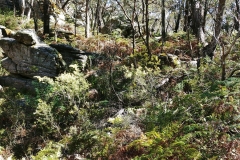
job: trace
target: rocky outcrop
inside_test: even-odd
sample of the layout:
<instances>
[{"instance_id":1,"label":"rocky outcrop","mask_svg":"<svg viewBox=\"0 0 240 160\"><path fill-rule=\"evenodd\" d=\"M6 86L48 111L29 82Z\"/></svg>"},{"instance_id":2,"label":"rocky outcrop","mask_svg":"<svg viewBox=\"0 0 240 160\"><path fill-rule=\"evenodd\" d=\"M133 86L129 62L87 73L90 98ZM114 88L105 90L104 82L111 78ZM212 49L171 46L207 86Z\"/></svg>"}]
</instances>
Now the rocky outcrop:
<instances>
[{"instance_id":1,"label":"rocky outcrop","mask_svg":"<svg viewBox=\"0 0 240 160\"><path fill-rule=\"evenodd\" d=\"M51 44L50 46L40 41L36 34L34 30L20 30L10 37L6 37L0 38L0 58L1 66L11 73L9 76L0 76L0 85L5 86L11 86L21 90L25 90L30 92L31 94L35 92L34 90L33 81L35 81L34 76L39 76L56 77L61 72L68 66L74 62L77 62L78 64L82 64L83 71L89 62L96 64L95 63L99 57L99 54L87 52L77 49L65 44ZM93 99L97 97L97 92L89 92L89 98L93 98Z\"/></svg>"},{"instance_id":2,"label":"rocky outcrop","mask_svg":"<svg viewBox=\"0 0 240 160\"><path fill-rule=\"evenodd\" d=\"M57 51L57 50L45 44L40 42L34 30L23 30L18 32L13 36L15 38L11 38L5 37L0 40L0 46L3 50L3 54L7 57L1 60L1 64L5 69L11 73L31 78L35 76L42 76L55 77L64 69L65 63L62 59L60 54Z\"/></svg>"},{"instance_id":3,"label":"rocky outcrop","mask_svg":"<svg viewBox=\"0 0 240 160\"><path fill-rule=\"evenodd\" d=\"M30 29L26 30L21 30L14 34L13 37L16 41L27 46L30 46L41 43L39 38L36 34L34 30Z\"/></svg>"},{"instance_id":4,"label":"rocky outcrop","mask_svg":"<svg viewBox=\"0 0 240 160\"><path fill-rule=\"evenodd\" d=\"M93 62L94 60L98 55L94 53L88 52L83 51L68 45L62 44L50 44L50 46L54 48L61 54L63 59L66 63L67 66L74 62L77 62L81 64L83 69L85 69L87 65L88 61L92 61Z\"/></svg>"},{"instance_id":5,"label":"rocky outcrop","mask_svg":"<svg viewBox=\"0 0 240 160\"><path fill-rule=\"evenodd\" d=\"M35 80L26 78L17 76L9 75L11 76L1 76L0 79L0 84L3 86L10 86L22 91L25 91L32 94L32 95L36 94L34 85L33 81L37 81ZM2 90L3 92L3 89Z\"/></svg>"}]
</instances>

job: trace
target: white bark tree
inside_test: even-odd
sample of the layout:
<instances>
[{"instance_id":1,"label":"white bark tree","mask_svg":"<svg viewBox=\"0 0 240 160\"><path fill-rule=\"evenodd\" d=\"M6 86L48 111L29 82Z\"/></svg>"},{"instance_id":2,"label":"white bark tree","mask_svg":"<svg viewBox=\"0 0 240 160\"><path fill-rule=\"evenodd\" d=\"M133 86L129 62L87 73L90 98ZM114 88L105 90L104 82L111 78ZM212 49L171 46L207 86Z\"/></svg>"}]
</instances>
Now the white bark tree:
<instances>
[{"instance_id":1,"label":"white bark tree","mask_svg":"<svg viewBox=\"0 0 240 160\"><path fill-rule=\"evenodd\" d=\"M21 14L20 12L22 18L24 18L26 15L26 21L29 21L31 17L31 10L32 12L31 6L33 6L33 4L34 0L19 0L19 6L20 10Z\"/></svg>"},{"instance_id":2,"label":"white bark tree","mask_svg":"<svg viewBox=\"0 0 240 160\"><path fill-rule=\"evenodd\" d=\"M85 13L85 36L87 39L90 35L90 11L89 6L90 8L89 4L90 6L90 1L92 0L86 0Z\"/></svg>"}]
</instances>

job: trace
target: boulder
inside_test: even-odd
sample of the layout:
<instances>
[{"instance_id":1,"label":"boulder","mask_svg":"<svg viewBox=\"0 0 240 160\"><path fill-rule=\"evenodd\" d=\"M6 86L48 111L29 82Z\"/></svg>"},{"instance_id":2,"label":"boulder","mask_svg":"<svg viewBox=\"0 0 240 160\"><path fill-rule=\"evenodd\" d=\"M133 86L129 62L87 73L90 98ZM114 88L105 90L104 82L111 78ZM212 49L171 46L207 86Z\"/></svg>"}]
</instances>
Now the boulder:
<instances>
[{"instance_id":1,"label":"boulder","mask_svg":"<svg viewBox=\"0 0 240 160\"><path fill-rule=\"evenodd\" d=\"M27 30L18 32L13 36L17 39L7 37L0 39L0 47L3 51L3 53L6 57L1 60L1 66L11 73L16 74L27 77L32 78L35 76L42 76L55 77L64 69L65 63L62 59L61 56L57 50L43 43L40 43L36 34L32 31Z\"/></svg>"},{"instance_id":2,"label":"boulder","mask_svg":"<svg viewBox=\"0 0 240 160\"><path fill-rule=\"evenodd\" d=\"M32 94L33 95L35 95L36 94L34 85L33 85L34 83L33 82L37 83L39 81L32 79L30 79L18 76L8 75L10 76L0 76L0 84L3 86L1 87L6 86L10 86L22 91L25 91ZM4 88L1 89L3 90L0 89L0 94L1 92L1 91L4 92Z\"/></svg>"},{"instance_id":3,"label":"boulder","mask_svg":"<svg viewBox=\"0 0 240 160\"><path fill-rule=\"evenodd\" d=\"M158 55L158 57L161 61L162 65L166 65L174 67L180 67L181 63L181 62L178 57L178 56L171 54L162 53Z\"/></svg>"},{"instance_id":4,"label":"boulder","mask_svg":"<svg viewBox=\"0 0 240 160\"><path fill-rule=\"evenodd\" d=\"M61 54L63 59L66 63L67 66L74 62L79 62L82 66L83 69L85 69L87 65L88 60L91 59L92 62L94 60L90 58L92 58L97 56L97 54L83 51L76 48L73 48L72 46L64 44L50 44L50 46L54 48Z\"/></svg>"},{"instance_id":5,"label":"boulder","mask_svg":"<svg viewBox=\"0 0 240 160\"><path fill-rule=\"evenodd\" d=\"M13 35L13 37L16 41L25 45L34 45L38 43L40 43L40 39L39 38L36 34L35 30L31 29L24 29L26 30L21 30L17 32L17 33Z\"/></svg>"}]
</instances>

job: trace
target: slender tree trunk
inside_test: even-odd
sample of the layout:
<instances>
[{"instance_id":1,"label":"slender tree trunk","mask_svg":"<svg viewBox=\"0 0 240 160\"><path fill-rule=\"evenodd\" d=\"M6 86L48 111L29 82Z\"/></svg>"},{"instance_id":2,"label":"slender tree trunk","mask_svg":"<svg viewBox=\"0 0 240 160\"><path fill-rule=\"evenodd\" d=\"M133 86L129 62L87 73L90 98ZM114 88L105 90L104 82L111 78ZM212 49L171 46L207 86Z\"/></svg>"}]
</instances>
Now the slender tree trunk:
<instances>
[{"instance_id":1,"label":"slender tree trunk","mask_svg":"<svg viewBox=\"0 0 240 160\"><path fill-rule=\"evenodd\" d=\"M150 42L150 37L149 22L149 0L145 0L145 5L146 9L145 7L146 12L145 13L146 27L146 45L148 54L151 58L151 52L150 45L149 40Z\"/></svg>"},{"instance_id":2,"label":"slender tree trunk","mask_svg":"<svg viewBox=\"0 0 240 160\"><path fill-rule=\"evenodd\" d=\"M133 40L132 44L133 42L132 46L133 44L133 54L135 54L135 50L134 52L135 48L135 20L134 22L135 14L136 4L136 0L134 0L134 2L132 3L134 3L132 15L132 28Z\"/></svg>"},{"instance_id":3,"label":"slender tree trunk","mask_svg":"<svg viewBox=\"0 0 240 160\"><path fill-rule=\"evenodd\" d=\"M31 9L30 5L33 6L33 4L34 0L30 0L30 3L28 3L28 7L29 5L28 9L29 7L27 15L27 21L29 21L31 17L31 13L32 9Z\"/></svg>"},{"instance_id":4,"label":"slender tree trunk","mask_svg":"<svg viewBox=\"0 0 240 160\"><path fill-rule=\"evenodd\" d=\"M184 24L183 31L186 32L187 32L188 44L190 52L191 58L193 58L193 50L191 41L190 36L190 25L191 17L189 13L190 7L190 0L185 0L184 5L185 6L184 9Z\"/></svg>"},{"instance_id":5,"label":"slender tree trunk","mask_svg":"<svg viewBox=\"0 0 240 160\"><path fill-rule=\"evenodd\" d=\"M161 10L162 14L162 18L161 16L162 22L162 43L166 42L165 41L166 36L166 32L165 27L166 29L165 22L165 0L162 0L162 12Z\"/></svg>"},{"instance_id":6,"label":"slender tree trunk","mask_svg":"<svg viewBox=\"0 0 240 160\"><path fill-rule=\"evenodd\" d=\"M132 53L134 56L135 52L135 19L134 21L135 17L136 12L135 14L136 6L136 0L134 0L134 2L132 3L134 3L132 15L132 26L131 24L132 28L132 31L133 37L132 41L133 39L132 46L133 50ZM137 67L137 63L135 57L134 59L134 67L136 68Z\"/></svg>"},{"instance_id":7,"label":"slender tree trunk","mask_svg":"<svg viewBox=\"0 0 240 160\"><path fill-rule=\"evenodd\" d=\"M93 28L93 34L95 31L96 26L97 28L97 36L99 31L98 30L99 19L100 9L100 0L98 0L97 3L95 15L95 18Z\"/></svg>"},{"instance_id":8,"label":"slender tree trunk","mask_svg":"<svg viewBox=\"0 0 240 160\"><path fill-rule=\"evenodd\" d=\"M223 15L225 7L226 0L219 0L218 11L216 18L215 29L215 37L217 38L213 38L215 41L218 40L221 30L222 25Z\"/></svg>"},{"instance_id":9,"label":"slender tree trunk","mask_svg":"<svg viewBox=\"0 0 240 160\"><path fill-rule=\"evenodd\" d=\"M204 56L208 55L211 59L213 58L215 49L217 44L217 40L218 41L221 30L222 24L223 15L225 6L226 0L219 0L218 7L218 9L215 22L215 32L213 36L212 37L211 41L208 45L204 47L202 51L203 51Z\"/></svg>"},{"instance_id":10,"label":"slender tree trunk","mask_svg":"<svg viewBox=\"0 0 240 160\"><path fill-rule=\"evenodd\" d=\"M93 33L97 27L97 36L101 30L104 26L103 16L102 18L103 7L102 0L98 0L97 2L97 6L95 15L95 19L93 29Z\"/></svg>"},{"instance_id":11,"label":"slender tree trunk","mask_svg":"<svg viewBox=\"0 0 240 160\"><path fill-rule=\"evenodd\" d=\"M208 9L208 2L210 1L206 0L205 1L203 15L202 23L203 31L204 32L205 32L206 20Z\"/></svg>"},{"instance_id":12,"label":"slender tree trunk","mask_svg":"<svg viewBox=\"0 0 240 160\"><path fill-rule=\"evenodd\" d=\"M66 2L62 5L62 9L65 10L65 8L70 1L71 0L66 0Z\"/></svg>"},{"instance_id":13,"label":"slender tree trunk","mask_svg":"<svg viewBox=\"0 0 240 160\"><path fill-rule=\"evenodd\" d=\"M204 24L205 26L204 13L204 8L205 4L204 0L199 1L191 0L190 0L191 8L191 25L189 26L191 29L193 34L197 37L198 41L205 45L206 44L205 41Z\"/></svg>"},{"instance_id":14,"label":"slender tree trunk","mask_svg":"<svg viewBox=\"0 0 240 160\"><path fill-rule=\"evenodd\" d=\"M34 28L37 33L38 30L38 20L37 16L35 16L36 13L34 13L34 24ZM34 11L33 10L33 12L34 12Z\"/></svg>"},{"instance_id":15,"label":"slender tree trunk","mask_svg":"<svg viewBox=\"0 0 240 160\"><path fill-rule=\"evenodd\" d=\"M177 33L179 28L181 16L181 13L178 13L177 20L175 25L174 32Z\"/></svg>"},{"instance_id":16,"label":"slender tree trunk","mask_svg":"<svg viewBox=\"0 0 240 160\"><path fill-rule=\"evenodd\" d=\"M34 28L37 33L38 30L38 18L36 14L37 14L33 7L33 3L31 3L31 4L27 1L28 6L31 8L33 15L34 24ZM31 1L33 2L33 0Z\"/></svg>"},{"instance_id":17,"label":"slender tree trunk","mask_svg":"<svg viewBox=\"0 0 240 160\"><path fill-rule=\"evenodd\" d=\"M200 5L200 1L191 0L191 17L192 23L191 28L194 35L199 39L199 31L201 23L201 14Z\"/></svg>"},{"instance_id":18,"label":"slender tree trunk","mask_svg":"<svg viewBox=\"0 0 240 160\"><path fill-rule=\"evenodd\" d=\"M182 14L182 0L179 0L178 8L179 10L177 17L175 26L174 31L176 33L177 33L179 28L181 16Z\"/></svg>"},{"instance_id":19,"label":"slender tree trunk","mask_svg":"<svg viewBox=\"0 0 240 160\"><path fill-rule=\"evenodd\" d=\"M20 0L20 4L21 12L21 17L24 17L26 6L26 4L25 0Z\"/></svg>"},{"instance_id":20,"label":"slender tree trunk","mask_svg":"<svg viewBox=\"0 0 240 160\"><path fill-rule=\"evenodd\" d=\"M16 0L13 0L13 6L14 14L14 18L16 15Z\"/></svg>"},{"instance_id":21,"label":"slender tree trunk","mask_svg":"<svg viewBox=\"0 0 240 160\"><path fill-rule=\"evenodd\" d=\"M206 45L205 38L205 31L206 17L205 18L206 14L205 16L206 13L205 13L207 9L206 6L207 8L206 4L208 0L204 0L201 2L205 4L204 5L200 4L199 8L200 16L199 14L200 21L199 32L199 36L198 36L200 41L203 45L204 46Z\"/></svg>"},{"instance_id":22,"label":"slender tree trunk","mask_svg":"<svg viewBox=\"0 0 240 160\"><path fill-rule=\"evenodd\" d=\"M222 70L222 80L225 80L226 78L226 60L227 56L231 53L232 49L235 45L237 40L239 39L240 35L240 31L239 31L232 42L231 42L230 46L226 52L225 49L224 44L220 44L222 48L221 64Z\"/></svg>"},{"instance_id":23,"label":"slender tree trunk","mask_svg":"<svg viewBox=\"0 0 240 160\"><path fill-rule=\"evenodd\" d=\"M190 25L191 17L189 13L190 7L190 0L185 0L184 5L185 6L184 9L184 24L183 31L186 32L187 32L188 44L190 52L191 58L193 58L193 50L191 41L190 36Z\"/></svg>"},{"instance_id":24,"label":"slender tree trunk","mask_svg":"<svg viewBox=\"0 0 240 160\"><path fill-rule=\"evenodd\" d=\"M75 12L74 25L74 35L76 38L77 30L77 13L78 15L77 10L77 3L75 1Z\"/></svg>"},{"instance_id":25,"label":"slender tree trunk","mask_svg":"<svg viewBox=\"0 0 240 160\"><path fill-rule=\"evenodd\" d=\"M240 1L239 0L235 0L236 9L235 13L234 22L234 29L238 31L240 30L240 23L239 25L240 21Z\"/></svg>"},{"instance_id":26,"label":"slender tree trunk","mask_svg":"<svg viewBox=\"0 0 240 160\"><path fill-rule=\"evenodd\" d=\"M225 80L226 76L226 59L225 52L225 48L223 44L221 44L222 50L221 64L222 74L221 80L223 80L221 81Z\"/></svg>"},{"instance_id":27,"label":"slender tree trunk","mask_svg":"<svg viewBox=\"0 0 240 160\"><path fill-rule=\"evenodd\" d=\"M144 0L141 0L142 8L142 17L141 24L145 24L145 4ZM142 27L139 28L142 29L145 34L145 27L140 28ZM140 32L141 32L141 31L140 30Z\"/></svg>"},{"instance_id":28,"label":"slender tree trunk","mask_svg":"<svg viewBox=\"0 0 240 160\"><path fill-rule=\"evenodd\" d=\"M49 0L44 0L44 14L43 18L44 28L43 27L44 31L43 30L44 34L49 34L50 32L50 18L49 11L49 7L50 3L49 5Z\"/></svg>"},{"instance_id":29,"label":"slender tree trunk","mask_svg":"<svg viewBox=\"0 0 240 160\"><path fill-rule=\"evenodd\" d=\"M155 19L154 22L151 27L151 34L155 32L155 28L157 25L157 23L159 19Z\"/></svg>"},{"instance_id":30,"label":"slender tree trunk","mask_svg":"<svg viewBox=\"0 0 240 160\"><path fill-rule=\"evenodd\" d=\"M186 32L188 31L190 24L190 20L191 16L189 14L189 0L185 0L184 16L184 24L183 31Z\"/></svg>"},{"instance_id":31,"label":"slender tree trunk","mask_svg":"<svg viewBox=\"0 0 240 160\"><path fill-rule=\"evenodd\" d=\"M87 39L90 35L90 19L89 10L89 6L90 0L86 0L86 4L85 15L86 20L85 21L86 25L85 26L85 36Z\"/></svg>"}]
</instances>

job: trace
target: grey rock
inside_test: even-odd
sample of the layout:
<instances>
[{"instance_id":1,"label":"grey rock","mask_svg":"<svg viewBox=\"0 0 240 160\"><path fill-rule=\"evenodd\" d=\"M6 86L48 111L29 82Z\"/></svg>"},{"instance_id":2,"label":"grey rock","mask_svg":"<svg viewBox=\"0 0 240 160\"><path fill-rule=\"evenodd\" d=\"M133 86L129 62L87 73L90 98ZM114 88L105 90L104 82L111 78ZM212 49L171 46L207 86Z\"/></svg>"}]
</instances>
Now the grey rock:
<instances>
[{"instance_id":1,"label":"grey rock","mask_svg":"<svg viewBox=\"0 0 240 160\"><path fill-rule=\"evenodd\" d=\"M4 38L0 39L0 46L7 57L1 60L1 64L3 68L4 68L11 73L17 74L31 78L35 76L41 76L56 77L63 68L64 70L64 62L61 58L61 55L53 48L45 44L39 43L35 45L29 46L23 44L12 38ZM31 38L26 38L29 39ZM29 44L31 43L26 43Z\"/></svg>"},{"instance_id":2,"label":"grey rock","mask_svg":"<svg viewBox=\"0 0 240 160\"><path fill-rule=\"evenodd\" d=\"M16 42L22 43L26 45L32 45L40 43L40 39L39 38L36 34L35 30L31 29L24 29L26 30L21 30L14 34L13 38L16 40L18 41Z\"/></svg>"},{"instance_id":3,"label":"grey rock","mask_svg":"<svg viewBox=\"0 0 240 160\"><path fill-rule=\"evenodd\" d=\"M178 58L178 56L171 54L162 53L158 55L158 57L164 65L168 65L174 67L180 67L181 63L181 62Z\"/></svg>"},{"instance_id":4,"label":"grey rock","mask_svg":"<svg viewBox=\"0 0 240 160\"><path fill-rule=\"evenodd\" d=\"M35 80L26 78L18 76L8 75L10 76L1 76L0 79L0 84L3 86L10 86L22 91L26 91L32 94L33 95L35 95L36 94L34 84L33 86L33 82L38 82Z\"/></svg>"},{"instance_id":5,"label":"grey rock","mask_svg":"<svg viewBox=\"0 0 240 160\"><path fill-rule=\"evenodd\" d=\"M68 66L75 61L80 62L80 65L81 63L83 69L87 66L88 60L92 57L96 56L96 54L94 53L86 52L73 47L69 45L63 44L50 44L50 46L54 48L61 54L64 61L66 62L67 66Z\"/></svg>"},{"instance_id":6,"label":"grey rock","mask_svg":"<svg viewBox=\"0 0 240 160\"><path fill-rule=\"evenodd\" d=\"M17 72L17 65L9 58L7 57L1 60L1 64L8 72L16 74Z\"/></svg>"}]
</instances>

